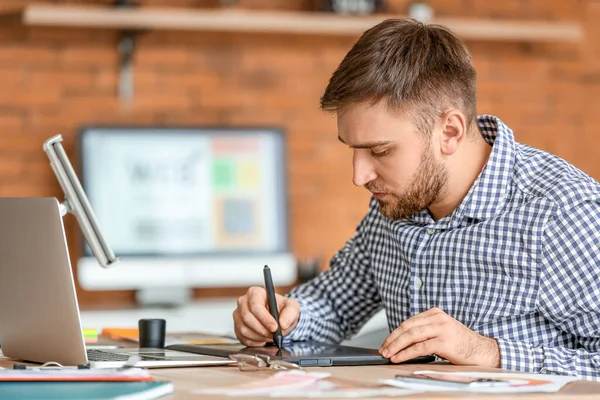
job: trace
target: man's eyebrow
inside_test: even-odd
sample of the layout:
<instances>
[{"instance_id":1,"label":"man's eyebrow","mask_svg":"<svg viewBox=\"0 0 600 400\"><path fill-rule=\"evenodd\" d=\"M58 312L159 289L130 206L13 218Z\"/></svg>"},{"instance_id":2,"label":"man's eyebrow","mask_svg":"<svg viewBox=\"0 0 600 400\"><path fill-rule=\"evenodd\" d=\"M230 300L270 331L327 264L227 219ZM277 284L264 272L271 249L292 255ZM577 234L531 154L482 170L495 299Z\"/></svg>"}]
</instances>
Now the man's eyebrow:
<instances>
[{"instance_id":1,"label":"man's eyebrow","mask_svg":"<svg viewBox=\"0 0 600 400\"><path fill-rule=\"evenodd\" d=\"M367 149L388 145L394 142L390 141L375 141L373 142L369 142L353 145L349 145L349 147L356 149ZM338 135L338 140L342 143L346 144L342 138Z\"/></svg>"}]
</instances>

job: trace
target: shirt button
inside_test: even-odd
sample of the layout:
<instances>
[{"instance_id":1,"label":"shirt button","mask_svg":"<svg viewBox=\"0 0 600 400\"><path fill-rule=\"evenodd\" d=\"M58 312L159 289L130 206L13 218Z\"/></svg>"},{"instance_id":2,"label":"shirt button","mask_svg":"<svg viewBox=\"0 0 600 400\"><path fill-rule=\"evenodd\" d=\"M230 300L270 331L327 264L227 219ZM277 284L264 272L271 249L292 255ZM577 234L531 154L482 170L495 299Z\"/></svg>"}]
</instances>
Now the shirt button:
<instances>
[{"instance_id":1,"label":"shirt button","mask_svg":"<svg viewBox=\"0 0 600 400\"><path fill-rule=\"evenodd\" d=\"M419 277L415 277L414 282L416 288L419 289L422 287L423 283L423 282Z\"/></svg>"},{"instance_id":2,"label":"shirt button","mask_svg":"<svg viewBox=\"0 0 600 400\"><path fill-rule=\"evenodd\" d=\"M432 234L431 235L436 233L436 229L434 228L427 228L427 230L426 230L428 234Z\"/></svg>"}]
</instances>

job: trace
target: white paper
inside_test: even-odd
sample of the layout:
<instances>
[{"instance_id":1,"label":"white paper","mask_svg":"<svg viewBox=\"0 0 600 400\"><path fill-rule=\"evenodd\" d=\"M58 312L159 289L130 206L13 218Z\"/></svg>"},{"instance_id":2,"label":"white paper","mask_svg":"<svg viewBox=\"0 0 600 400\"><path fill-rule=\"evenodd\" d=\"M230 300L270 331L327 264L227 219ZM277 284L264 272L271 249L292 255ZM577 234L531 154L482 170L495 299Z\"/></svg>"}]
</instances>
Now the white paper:
<instances>
[{"instance_id":1,"label":"white paper","mask_svg":"<svg viewBox=\"0 0 600 400\"><path fill-rule=\"evenodd\" d=\"M431 371L417 371L413 374L423 373L432 374L445 374L503 380L509 380L510 386L500 387L482 387L460 388L446 386L404 382L393 379L381 380L382 383L396 387L422 391L464 391L486 393L522 393L543 392L552 393L557 392L568 383L579 380L579 377L555 375L543 374L499 373L467 372L453 372Z\"/></svg>"},{"instance_id":2,"label":"white paper","mask_svg":"<svg viewBox=\"0 0 600 400\"><path fill-rule=\"evenodd\" d=\"M16 381L55 380L59 379L68 380L93 380L104 379L109 380L117 378L136 380L144 380L151 377L150 373L147 369L139 368L113 368L99 369L95 368L89 369L61 368L54 368L31 366L26 369L3 369L0 373L0 382L9 381Z\"/></svg>"}]
</instances>

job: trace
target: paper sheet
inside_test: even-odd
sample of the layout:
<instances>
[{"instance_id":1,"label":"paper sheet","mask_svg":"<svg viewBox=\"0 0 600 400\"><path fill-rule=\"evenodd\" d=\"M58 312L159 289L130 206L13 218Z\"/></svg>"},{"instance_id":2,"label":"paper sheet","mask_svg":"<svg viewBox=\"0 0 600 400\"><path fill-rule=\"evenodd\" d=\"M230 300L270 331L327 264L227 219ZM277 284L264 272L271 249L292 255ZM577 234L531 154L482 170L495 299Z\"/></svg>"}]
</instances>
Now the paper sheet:
<instances>
[{"instance_id":1,"label":"paper sheet","mask_svg":"<svg viewBox=\"0 0 600 400\"><path fill-rule=\"evenodd\" d=\"M49 368L30 367L26 369L6 369L0 370L0 382L23 381L151 381L153 378L147 369L135 368L80 369L70 368L59 369Z\"/></svg>"},{"instance_id":2,"label":"paper sheet","mask_svg":"<svg viewBox=\"0 0 600 400\"><path fill-rule=\"evenodd\" d=\"M542 392L552 393L557 392L567 384L580 379L579 377L541 374L501 373L461 372L421 371L416 371L415 374L419 373L438 374L447 374L491 379L506 380L510 381L510 386L502 387L481 387L465 388L445 387L443 386L404 382L393 379L382 380L381 382L391 386L423 391L464 391L486 393L519 393Z\"/></svg>"}]
</instances>

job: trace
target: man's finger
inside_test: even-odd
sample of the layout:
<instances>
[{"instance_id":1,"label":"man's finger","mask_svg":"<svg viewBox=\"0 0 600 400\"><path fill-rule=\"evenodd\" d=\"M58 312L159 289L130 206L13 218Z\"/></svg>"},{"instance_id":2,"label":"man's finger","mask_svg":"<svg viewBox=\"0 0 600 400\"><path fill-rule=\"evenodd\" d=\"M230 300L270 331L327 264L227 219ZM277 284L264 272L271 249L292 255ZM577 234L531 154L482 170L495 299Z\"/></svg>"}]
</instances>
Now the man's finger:
<instances>
[{"instance_id":1,"label":"man's finger","mask_svg":"<svg viewBox=\"0 0 600 400\"><path fill-rule=\"evenodd\" d=\"M428 324L426 325L418 325L407 330L401 334L393 341L380 351L380 352L384 357L389 358L408 347L417 343L437 337L439 333L436 325L432 324Z\"/></svg>"},{"instance_id":2,"label":"man's finger","mask_svg":"<svg viewBox=\"0 0 600 400\"><path fill-rule=\"evenodd\" d=\"M236 309L233 314L234 324L234 329L236 336L242 343L246 344L247 340L251 339L264 341L270 339L270 334L268 333L264 335L255 331L246 325L241 314L239 309Z\"/></svg>"},{"instance_id":3,"label":"man's finger","mask_svg":"<svg viewBox=\"0 0 600 400\"><path fill-rule=\"evenodd\" d=\"M278 310L280 313L282 309L287 301L290 300L290 299L285 296L281 295L276 293L276 300L278 308Z\"/></svg>"},{"instance_id":4,"label":"man's finger","mask_svg":"<svg viewBox=\"0 0 600 400\"><path fill-rule=\"evenodd\" d=\"M247 295L238 298L238 307L235 312L236 312L240 315L239 321L241 325L248 325L257 332L266 336L270 333L267 327L263 323L258 322L257 318L253 315L253 311L249 309L251 298Z\"/></svg>"},{"instance_id":5,"label":"man's finger","mask_svg":"<svg viewBox=\"0 0 600 400\"><path fill-rule=\"evenodd\" d=\"M282 306L279 317L279 321L282 331L288 330L292 326L296 324L299 317L300 311L300 307L298 303L294 300L288 299L282 302Z\"/></svg>"},{"instance_id":6,"label":"man's finger","mask_svg":"<svg viewBox=\"0 0 600 400\"><path fill-rule=\"evenodd\" d=\"M244 343L244 344L249 347L263 347L267 344L266 343L265 341L255 341L249 340Z\"/></svg>"},{"instance_id":7,"label":"man's finger","mask_svg":"<svg viewBox=\"0 0 600 400\"><path fill-rule=\"evenodd\" d=\"M248 290L248 308L251 314L271 333L277 329L277 325L267 306L267 298L265 288L253 287Z\"/></svg>"},{"instance_id":8,"label":"man's finger","mask_svg":"<svg viewBox=\"0 0 600 400\"><path fill-rule=\"evenodd\" d=\"M425 324L432 323L428 319L434 318L438 318L444 315L446 315L444 311L437 307L433 307L426 311L415 315L411 317L406 320L385 339L380 348L380 351L389 345L393 341L401 334L407 330L413 327Z\"/></svg>"},{"instance_id":9,"label":"man's finger","mask_svg":"<svg viewBox=\"0 0 600 400\"><path fill-rule=\"evenodd\" d=\"M250 310L241 314L242 326L247 326L256 332L264 337L272 336L272 332L269 325L266 325L257 318L255 314L256 310ZM270 319L267 323L273 325L275 324L273 317L269 315Z\"/></svg>"},{"instance_id":10,"label":"man's finger","mask_svg":"<svg viewBox=\"0 0 600 400\"><path fill-rule=\"evenodd\" d=\"M238 329L239 332L241 336L245 338L246 340L250 340L256 342L262 342L271 341L274 339L273 338L272 334L264 335L261 334L255 331L249 327L245 325L241 325Z\"/></svg>"},{"instance_id":11,"label":"man's finger","mask_svg":"<svg viewBox=\"0 0 600 400\"><path fill-rule=\"evenodd\" d=\"M437 353L436 349L437 343L437 339L432 339L417 343L404 349L393 355L390 359L393 363L400 363L414 358L420 356L425 356Z\"/></svg>"},{"instance_id":12,"label":"man's finger","mask_svg":"<svg viewBox=\"0 0 600 400\"><path fill-rule=\"evenodd\" d=\"M244 339L242 335L240 334L238 330L239 326L241 326L241 316L239 315L239 311L240 310L236 309L233 314L234 326L234 332L237 338L240 342L244 343Z\"/></svg>"},{"instance_id":13,"label":"man's finger","mask_svg":"<svg viewBox=\"0 0 600 400\"><path fill-rule=\"evenodd\" d=\"M426 312L415 315L406 320L397 328L388 335L380 347L380 353L401 335L410 329L418 326L425 325L432 323L431 318L435 318L435 314L427 314L427 310Z\"/></svg>"}]
</instances>

